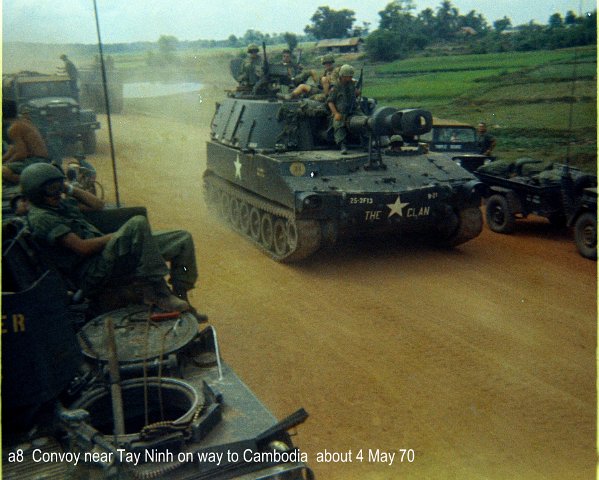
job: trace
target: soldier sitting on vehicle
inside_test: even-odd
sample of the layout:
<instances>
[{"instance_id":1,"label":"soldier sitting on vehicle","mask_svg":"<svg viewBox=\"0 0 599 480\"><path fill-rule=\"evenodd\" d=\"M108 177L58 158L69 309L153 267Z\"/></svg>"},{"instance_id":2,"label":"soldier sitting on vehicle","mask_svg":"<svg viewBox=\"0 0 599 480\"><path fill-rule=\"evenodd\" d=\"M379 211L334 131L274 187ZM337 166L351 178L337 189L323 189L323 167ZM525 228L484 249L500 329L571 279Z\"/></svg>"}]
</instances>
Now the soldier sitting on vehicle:
<instances>
[{"instance_id":1,"label":"soldier sitting on vehicle","mask_svg":"<svg viewBox=\"0 0 599 480\"><path fill-rule=\"evenodd\" d=\"M283 96L284 99L291 99L306 96L319 101L325 101L328 94L331 88L338 80L338 75L339 69L334 66L335 60L332 55L325 55L322 59L322 64L324 67L324 72L319 76L317 72L313 70L304 73L300 81L306 81L311 77L314 84L302 83L297 86L289 95Z\"/></svg>"},{"instance_id":2,"label":"soldier sitting on vehicle","mask_svg":"<svg viewBox=\"0 0 599 480\"><path fill-rule=\"evenodd\" d=\"M17 113L16 102L8 100L3 100L3 120L10 124L7 133L7 137L10 144L7 151L3 154L2 161L2 177L3 181L14 185L19 183L19 177L24 168L31 164L50 161L47 147L41 134L38 129L32 122L28 114L28 110L23 109L17 118Z\"/></svg>"},{"instance_id":3,"label":"soldier sitting on vehicle","mask_svg":"<svg viewBox=\"0 0 599 480\"><path fill-rule=\"evenodd\" d=\"M34 164L24 170L20 180L22 191L32 203L27 217L33 236L48 256L62 273L87 296L96 296L107 286L116 284L120 281L130 281L131 277L140 284L144 302L167 311L191 311L201 320L206 320L205 316L198 314L188 303L187 292L194 287L197 277L197 271L193 239L188 232L181 230L153 233L145 216L137 215L129 219L114 233L102 232L86 219L82 212L103 210L104 202L91 193L67 183L61 171L51 164ZM163 277L169 272L174 295L169 289ZM165 261L171 262L168 269Z\"/></svg>"}]
</instances>

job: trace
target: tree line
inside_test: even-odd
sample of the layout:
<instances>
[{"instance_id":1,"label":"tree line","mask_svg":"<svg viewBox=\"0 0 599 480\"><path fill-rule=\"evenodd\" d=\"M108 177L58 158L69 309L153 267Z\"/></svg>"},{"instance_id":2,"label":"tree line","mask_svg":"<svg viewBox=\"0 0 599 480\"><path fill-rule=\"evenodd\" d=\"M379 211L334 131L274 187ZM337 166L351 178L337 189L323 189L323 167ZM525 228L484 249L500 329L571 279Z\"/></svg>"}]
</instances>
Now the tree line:
<instances>
[{"instance_id":1,"label":"tree line","mask_svg":"<svg viewBox=\"0 0 599 480\"><path fill-rule=\"evenodd\" d=\"M301 42L333 38L362 37L365 41L365 49L370 59L377 61L390 61L402 58L431 46L448 45L465 53L485 53L563 48L597 43L596 10L579 16L570 10L563 17L559 12L551 15L546 25L540 25L533 22L513 27L510 17L505 16L489 24L482 14L472 10L464 15L448 0L443 0L436 10L428 8L416 13L413 0L392 0L379 13L379 27L371 32L368 22L357 25L354 11L348 9L334 10L324 5L317 9L304 29L304 36L289 32L268 34L249 28L242 37L231 34L224 40L209 40L181 41L171 35L162 35L157 42L139 42L124 44L107 44L104 48L107 54L147 52L147 62L151 65L161 65L177 63L176 51L227 47L242 48L251 43L259 44L287 44L292 50Z\"/></svg>"},{"instance_id":2,"label":"tree line","mask_svg":"<svg viewBox=\"0 0 599 480\"><path fill-rule=\"evenodd\" d=\"M402 58L425 47L437 44L452 44L459 45L465 53L484 53L562 48L596 43L596 11L579 16L569 10L564 17L558 13L551 15L546 26L531 22L513 28L510 17L505 16L490 25L482 15L473 10L464 15L448 0L444 0L436 11L428 8L416 14L412 0L393 0L379 13L380 19L379 28L372 32L365 40L366 51L373 60L389 61Z\"/></svg>"}]
</instances>

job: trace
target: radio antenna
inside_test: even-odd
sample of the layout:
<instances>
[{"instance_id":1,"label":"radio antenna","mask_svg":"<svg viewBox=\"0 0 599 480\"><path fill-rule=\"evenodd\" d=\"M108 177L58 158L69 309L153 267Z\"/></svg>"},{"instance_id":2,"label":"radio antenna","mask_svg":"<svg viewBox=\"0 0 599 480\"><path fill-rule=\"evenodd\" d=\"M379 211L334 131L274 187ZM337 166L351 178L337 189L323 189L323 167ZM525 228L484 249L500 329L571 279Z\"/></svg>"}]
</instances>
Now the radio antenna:
<instances>
[{"instance_id":1,"label":"radio antenna","mask_svg":"<svg viewBox=\"0 0 599 480\"><path fill-rule=\"evenodd\" d=\"M112 131L110 107L109 97L108 93L106 72L103 51L97 7L96 0L93 0L99 51L101 70L107 120L111 156L113 172L113 178L115 190L116 206L120 208L120 202L117 172L116 161Z\"/></svg>"}]
</instances>

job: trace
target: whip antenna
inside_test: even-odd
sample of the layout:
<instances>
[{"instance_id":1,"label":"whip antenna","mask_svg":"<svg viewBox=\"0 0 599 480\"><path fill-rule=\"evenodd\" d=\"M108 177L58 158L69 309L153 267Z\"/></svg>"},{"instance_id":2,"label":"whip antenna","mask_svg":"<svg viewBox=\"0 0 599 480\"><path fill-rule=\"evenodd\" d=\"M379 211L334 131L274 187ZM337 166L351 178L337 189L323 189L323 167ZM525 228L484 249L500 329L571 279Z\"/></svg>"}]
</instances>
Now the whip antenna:
<instances>
[{"instance_id":1,"label":"whip antenna","mask_svg":"<svg viewBox=\"0 0 599 480\"><path fill-rule=\"evenodd\" d=\"M115 155L111 121L110 106L107 84L106 70L105 67L100 29L96 0L93 0L99 51L101 70L107 120L109 139L114 181L116 202L116 206L120 208L120 203L118 183L116 161Z\"/></svg>"}]
</instances>

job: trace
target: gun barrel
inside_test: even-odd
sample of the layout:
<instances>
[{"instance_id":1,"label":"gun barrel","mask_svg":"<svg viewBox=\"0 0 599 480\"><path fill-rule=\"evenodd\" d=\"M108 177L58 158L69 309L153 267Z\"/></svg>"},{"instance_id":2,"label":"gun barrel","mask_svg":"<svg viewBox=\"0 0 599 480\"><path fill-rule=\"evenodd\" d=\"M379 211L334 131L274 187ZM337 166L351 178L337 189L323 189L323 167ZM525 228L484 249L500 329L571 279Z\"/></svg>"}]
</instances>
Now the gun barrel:
<instances>
[{"instance_id":1,"label":"gun barrel","mask_svg":"<svg viewBox=\"0 0 599 480\"><path fill-rule=\"evenodd\" d=\"M375 110L371 116L356 115L349 118L348 127L352 132L359 133L371 133L375 135L398 135L411 136L421 135L430 131L432 127L432 114L428 111L421 109L406 109L400 110L393 107L380 107Z\"/></svg>"}]
</instances>

